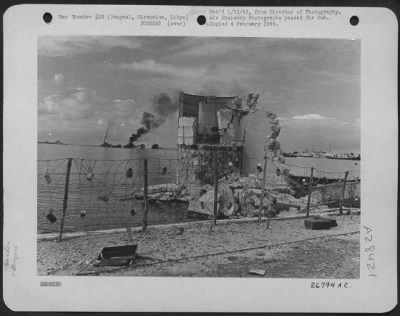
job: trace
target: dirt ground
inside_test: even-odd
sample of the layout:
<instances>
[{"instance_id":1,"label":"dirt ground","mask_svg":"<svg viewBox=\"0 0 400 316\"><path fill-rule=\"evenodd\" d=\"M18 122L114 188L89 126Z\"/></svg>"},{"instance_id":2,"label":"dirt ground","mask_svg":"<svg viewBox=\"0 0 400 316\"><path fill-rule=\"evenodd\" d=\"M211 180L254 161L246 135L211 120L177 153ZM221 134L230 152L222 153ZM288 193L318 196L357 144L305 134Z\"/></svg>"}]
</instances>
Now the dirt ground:
<instances>
[{"instance_id":1,"label":"dirt ground","mask_svg":"<svg viewBox=\"0 0 400 316\"><path fill-rule=\"evenodd\" d=\"M343 238L333 237L302 242L273 248L247 251L238 253L221 255L199 259L194 259L176 263L172 265L168 263L124 271L118 275L155 276L183 276L206 277L256 277L279 278L323 278L336 279L359 278L359 233ZM250 274L249 271L254 269L264 270L265 274L261 275Z\"/></svg>"},{"instance_id":2,"label":"dirt ground","mask_svg":"<svg viewBox=\"0 0 400 316\"><path fill-rule=\"evenodd\" d=\"M258 275L249 274L250 269L260 269L265 271L264 277L275 278L289 277L294 278L359 278L359 244L360 216L341 216L337 218L338 226L327 230L308 230L304 228L304 219L292 219L271 221L268 229L266 221L260 224L256 222L231 222L227 224L219 224L210 231L210 222L185 223L182 235L177 227L159 228L148 227L148 231L133 233L133 243L138 244L138 254L151 259L147 260L138 260L138 264L122 269L111 267L94 268L91 264L103 247L128 244L126 233L110 234L81 237L58 242L52 241L38 241L37 268L39 275L75 275L81 273L118 276L176 276L221 277L263 277Z\"/></svg>"}]
</instances>

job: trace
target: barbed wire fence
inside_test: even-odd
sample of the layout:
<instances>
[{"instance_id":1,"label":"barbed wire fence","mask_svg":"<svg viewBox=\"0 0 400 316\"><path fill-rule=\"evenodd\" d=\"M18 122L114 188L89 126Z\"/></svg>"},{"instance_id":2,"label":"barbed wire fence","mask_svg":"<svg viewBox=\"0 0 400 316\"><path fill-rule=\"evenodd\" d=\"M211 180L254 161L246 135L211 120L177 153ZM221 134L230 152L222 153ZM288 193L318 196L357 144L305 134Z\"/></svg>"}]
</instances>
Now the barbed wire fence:
<instances>
[{"instance_id":1,"label":"barbed wire fence","mask_svg":"<svg viewBox=\"0 0 400 316\"><path fill-rule=\"evenodd\" d=\"M265 181L263 187L262 180L263 164L264 157L251 157L246 159L245 165L248 167L243 170L243 175L252 176L259 179L258 185L254 185L254 188L265 188L267 195L272 192L288 193L295 198L288 201L288 204L296 207L296 202L298 208L304 206L304 202L308 202L307 209L314 208L323 205L330 207L360 207L360 179L358 175L345 171L341 172L320 170L313 167L307 167L286 163L284 159L267 158L267 167ZM344 204L339 205L342 199Z\"/></svg>"},{"instance_id":2,"label":"barbed wire fence","mask_svg":"<svg viewBox=\"0 0 400 316\"><path fill-rule=\"evenodd\" d=\"M116 160L92 160L72 158L54 160L38 160L38 199L37 203L38 209L38 231L43 233L60 232L60 238L63 232L83 231L124 227L128 225L133 226L141 226L143 222L143 213L146 208L146 201L143 195L144 181L146 177L148 186L171 183L175 182L176 159L164 158ZM164 210L164 216L154 217L150 211L149 220L152 224L164 223L167 217ZM155 206L147 204L147 208L153 209ZM147 168L143 167L146 160ZM63 221L64 226L60 227Z\"/></svg>"},{"instance_id":3,"label":"barbed wire fence","mask_svg":"<svg viewBox=\"0 0 400 316\"><path fill-rule=\"evenodd\" d=\"M159 157L118 160L95 160L76 158L68 158L52 160L38 160L38 184L37 217L39 233L58 233L61 241L63 232L75 232L130 227L142 227L144 231L148 224L161 224L194 220L188 217L188 205L194 201L200 204L210 213L215 225L218 217L222 199L227 193L227 186L232 190L232 194L239 204L243 197L243 189L265 189L267 196L272 193L291 195L296 197L288 202L289 206L306 206L307 216L312 208L325 205L343 210L343 207L359 207L360 199L360 180L358 176L347 172L331 172L287 164L282 160L269 159L267 165L263 184L263 157L251 157L244 161L240 161L228 151L214 150L196 157ZM206 194L210 195L208 200L203 198L203 204L200 197ZM294 205L297 197L302 202ZM243 185L243 177L248 178Z\"/></svg>"}]
</instances>

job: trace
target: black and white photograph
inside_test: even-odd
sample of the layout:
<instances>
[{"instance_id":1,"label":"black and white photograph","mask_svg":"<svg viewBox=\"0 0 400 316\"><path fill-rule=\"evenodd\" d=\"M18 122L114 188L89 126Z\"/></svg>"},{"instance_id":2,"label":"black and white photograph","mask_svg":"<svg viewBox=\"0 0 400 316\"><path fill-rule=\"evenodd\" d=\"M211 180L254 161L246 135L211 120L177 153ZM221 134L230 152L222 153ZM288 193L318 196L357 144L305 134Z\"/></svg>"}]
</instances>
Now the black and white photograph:
<instances>
[{"instance_id":1,"label":"black and white photograph","mask_svg":"<svg viewBox=\"0 0 400 316\"><path fill-rule=\"evenodd\" d=\"M397 238L398 140L398 22L395 14L388 8L312 7L252 7L113 5L45 5L17 5L4 12L4 160L3 293L6 307L12 311L115 312L223 312L384 313L397 305Z\"/></svg>"},{"instance_id":2,"label":"black and white photograph","mask_svg":"<svg viewBox=\"0 0 400 316\"><path fill-rule=\"evenodd\" d=\"M289 278L359 278L360 264L359 250L361 205L360 196L360 41L345 39L164 37L44 36L38 38L38 70L37 267L39 275L84 275Z\"/></svg>"}]
</instances>

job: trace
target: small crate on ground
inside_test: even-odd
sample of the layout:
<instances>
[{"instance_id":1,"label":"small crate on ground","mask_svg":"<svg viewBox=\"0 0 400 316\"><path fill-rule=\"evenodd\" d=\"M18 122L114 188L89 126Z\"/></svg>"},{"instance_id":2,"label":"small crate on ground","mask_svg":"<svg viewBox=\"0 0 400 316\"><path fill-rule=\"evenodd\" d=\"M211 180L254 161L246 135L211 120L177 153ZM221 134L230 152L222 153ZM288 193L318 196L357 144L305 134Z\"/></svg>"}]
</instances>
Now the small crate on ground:
<instances>
[{"instance_id":1,"label":"small crate on ground","mask_svg":"<svg viewBox=\"0 0 400 316\"><path fill-rule=\"evenodd\" d=\"M328 218L315 216L317 217L309 218L308 218L304 220L304 224L306 229L316 230L329 229L338 225L335 219Z\"/></svg>"},{"instance_id":2,"label":"small crate on ground","mask_svg":"<svg viewBox=\"0 0 400 316\"><path fill-rule=\"evenodd\" d=\"M118 246L108 247L104 247L96 260L100 261L99 265L109 265L113 266L129 265L135 262L136 258L136 253L138 245L134 244L132 245Z\"/></svg>"}]
</instances>

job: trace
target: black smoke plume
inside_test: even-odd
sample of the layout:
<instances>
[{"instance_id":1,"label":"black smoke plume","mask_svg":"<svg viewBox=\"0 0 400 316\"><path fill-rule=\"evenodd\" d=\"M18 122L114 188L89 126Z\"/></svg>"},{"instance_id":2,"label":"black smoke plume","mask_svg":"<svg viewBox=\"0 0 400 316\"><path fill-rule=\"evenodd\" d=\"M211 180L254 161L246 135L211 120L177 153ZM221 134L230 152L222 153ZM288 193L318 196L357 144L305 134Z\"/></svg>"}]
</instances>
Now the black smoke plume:
<instances>
[{"instance_id":1,"label":"black smoke plume","mask_svg":"<svg viewBox=\"0 0 400 316\"><path fill-rule=\"evenodd\" d=\"M129 140L132 147L134 141L136 141L142 136L157 128L166 122L167 119L177 111L179 105L176 97L175 101L166 93L161 93L153 96L151 100L152 104L152 109L153 113L145 112L143 113L141 121L141 127L137 129L137 131L130 136Z\"/></svg>"}]
</instances>

